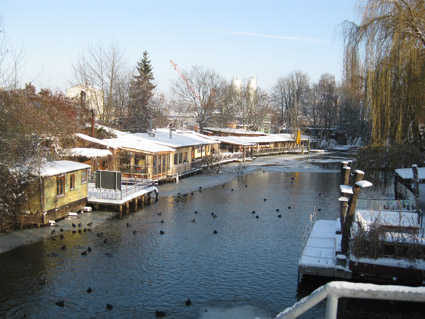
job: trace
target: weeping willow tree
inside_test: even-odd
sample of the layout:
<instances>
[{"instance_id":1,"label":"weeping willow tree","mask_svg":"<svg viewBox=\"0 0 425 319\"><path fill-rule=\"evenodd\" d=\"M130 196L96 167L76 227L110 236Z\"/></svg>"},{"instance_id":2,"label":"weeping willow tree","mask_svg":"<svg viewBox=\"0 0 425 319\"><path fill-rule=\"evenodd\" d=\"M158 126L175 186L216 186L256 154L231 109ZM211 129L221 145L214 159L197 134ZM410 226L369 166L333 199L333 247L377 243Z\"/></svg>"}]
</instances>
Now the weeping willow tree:
<instances>
[{"instance_id":1,"label":"weeping willow tree","mask_svg":"<svg viewBox=\"0 0 425 319\"><path fill-rule=\"evenodd\" d=\"M362 8L362 19L360 25L345 23L345 58L344 62L345 74L345 84L354 95L361 93L363 99L362 104L368 108L371 124L371 143L375 145L390 145L407 142L420 147L421 141L419 130L419 125L425 122L425 0L368 0Z\"/></svg>"}]
</instances>

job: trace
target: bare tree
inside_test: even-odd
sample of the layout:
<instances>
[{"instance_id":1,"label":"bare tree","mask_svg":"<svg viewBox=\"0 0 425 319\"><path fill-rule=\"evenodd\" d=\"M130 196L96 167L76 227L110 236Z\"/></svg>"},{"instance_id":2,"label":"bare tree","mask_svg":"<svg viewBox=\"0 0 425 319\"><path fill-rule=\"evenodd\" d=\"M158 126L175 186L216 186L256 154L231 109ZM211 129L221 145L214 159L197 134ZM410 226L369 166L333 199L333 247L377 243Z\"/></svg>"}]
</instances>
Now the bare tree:
<instances>
[{"instance_id":1,"label":"bare tree","mask_svg":"<svg viewBox=\"0 0 425 319\"><path fill-rule=\"evenodd\" d=\"M119 114L123 113L122 107L128 103L124 100L128 98L127 89L129 85L129 70L125 63L122 50L116 41L112 41L106 47L100 43L89 47L87 53L81 56L78 61L74 66L74 84L85 84L90 85L102 91L103 96L102 105L97 106L97 111L102 122L108 123Z\"/></svg>"},{"instance_id":2,"label":"bare tree","mask_svg":"<svg viewBox=\"0 0 425 319\"><path fill-rule=\"evenodd\" d=\"M233 105L236 111L236 118L243 127L250 130L258 130L263 129L265 125L269 128L271 119L271 106L270 99L267 93L261 89L252 87L249 84L233 91Z\"/></svg>"},{"instance_id":3,"label":"bare tree","mask_svg":"<svg viewBox=\"0 0 425 319\"><path fill-rule=\"evenodd\" d=\"M197 124L201 132L212 120L214 110L215 112L218 101L221 97L221 91L218 89L224 86L225 80L218 74L214 71L200 66L195 66L188 72L183 70L182 73L185 80L180 79L172 82L172 89L175 96L175 99L179 106L184 109L186 113L186 117L194 117Z\"/></svg>"},{"instance_id":4,"label":"bare tree","mask_svg":"<svg viewBox=\"0 0 425 319\"><path fill-rule=\"evenodd\" d=\"M21 71L22 66L24 57L24 53L23 49L16 50L9 45L7 39L4 27L2 18L0 16L0 85L7 89L15 90L19 88Z\"/></svg>"},{"instance_id":5,"label":"bare tree","mask_svg":"<svg viewBox=\"0 0 425 319\"><path fill-rule=\"evenodd\" d=\"M320 121L321 126L329 132L329 129L335 128L338 122L339 108L339 89L336 84L334 76L329 74L323 74L319 80L317 84L314 85L314 89L316 94L317 100L317 110Z\"/></svg>"},{"instance_id":6,"label":"bare tree","mask_svg":"<svg viewBox=\"0 0 425 319\"><path fill-rule=\"evenodd\" d=\"M219 89L220 95L220 99L217 100L216 110L213 115L213 119L212 124L213 126L223 128L227 127L230 122L235 122L237 110L235 100L235 94L234 89L231 83L223 83L223 86Z\"/></svg>"},{"instance_id":7,"label":"bare tree","mask_svg":"<svg viewBox=\"0 0 425 319\"><path fill-rule=\"evenodd\" d=\"M306 95L309 88L309 80L307 74L299 71L295 71L286 76L279 78L272 90L272 99L276 108L280 110L281 120L282 125L286 125L287 127L295 129L298 125L298 117L302 104L305 103Z\"/></svg>"}]
</instances>

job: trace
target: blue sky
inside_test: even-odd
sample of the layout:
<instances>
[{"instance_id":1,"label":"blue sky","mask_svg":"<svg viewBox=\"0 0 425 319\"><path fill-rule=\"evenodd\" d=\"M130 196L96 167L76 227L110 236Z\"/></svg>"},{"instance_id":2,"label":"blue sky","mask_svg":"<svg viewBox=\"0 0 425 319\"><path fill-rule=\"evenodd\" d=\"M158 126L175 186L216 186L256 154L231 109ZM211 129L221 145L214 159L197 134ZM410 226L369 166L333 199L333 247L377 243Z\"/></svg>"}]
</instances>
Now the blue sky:
<instances>
[{"instance_id":1,"label":"blue sky","mask_svg":"<svg viewBox=\"0 0 425 319\"><path fill-rule=\"evenodd\" d=\"M3 0L0 11L7 38L13 48L24 52L23 68L21 72L23 82L33 81L37 88L66 89L72 79L72 65L78 61L79 56L88 51L88 47L97 43L108 44L115 40L124 52L126 62L134 67L145 49L149 53L158 90L168 92L171 81L179 77L169 62L170 58L182 69L188 70L193 66L200 65L214 70L228 80L233 77L248 78L256 75L258 87L268 90L273 86L278 78L296 70L306 72L312 81L317 81L324 72L334 74L338 81L341 77L343 48L343 41L336 31L337 26L345 20L358 22L357 0L288 0L260 1L240 0L190 1L179 0L169 1L153 0L149 1L67 0Z\"/></svg>"}]
</instances>

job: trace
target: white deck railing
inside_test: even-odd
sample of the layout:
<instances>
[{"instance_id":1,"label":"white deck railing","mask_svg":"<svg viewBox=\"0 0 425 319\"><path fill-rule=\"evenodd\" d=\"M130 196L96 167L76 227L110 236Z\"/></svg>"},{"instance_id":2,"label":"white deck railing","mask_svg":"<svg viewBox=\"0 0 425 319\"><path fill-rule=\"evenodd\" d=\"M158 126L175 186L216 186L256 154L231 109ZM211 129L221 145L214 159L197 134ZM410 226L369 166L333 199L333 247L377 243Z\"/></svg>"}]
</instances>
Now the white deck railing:
<instances>
[{"instance_id":1,"label":"white deck railing","mask_svg":"<svg viewBox=\"0 0 425 319\"><path fill-rule=\"evenodd\" d=\"M317 215L316 208L314 208L314 212L309 215L309 222L306 226L304 233L304 234L302 237L302 245L301 250L302 252L304 248L310 235L314 224L316 220Z\"/></svg>"},{"instance_id":2,"label":"white deck railing","mask_svg":"<svg viewBox=\"0 0 425 319\"><path fill-rule=\"evenodd\" d=\"M374 299L400 301L417 302L425 302L425 287L411 287L388 285L380 285L346 282L340 281L338 282L331 282L314 290L310 295L302 299L276 316L276 319L289 319L296 318L304 313L322 301L327 298L325 317L327 319L337 319L338 298L351 298Z\"/></svg>"},{"instance_id":3,"label":"white deck railing","mask_svg":"<svg viewBox=\"0 0 425 319\"><path fill-rule=\"evenodd\" d=\"M149 180L142 181L144 182L139 181L135 181L132 183L122 183L121 190L95 188L94 184L89 184L88 191L88 197L91 198L103 199L118 200L122 200L136 193L146 189L154 184Z\"/></svg>"}]
</instances>

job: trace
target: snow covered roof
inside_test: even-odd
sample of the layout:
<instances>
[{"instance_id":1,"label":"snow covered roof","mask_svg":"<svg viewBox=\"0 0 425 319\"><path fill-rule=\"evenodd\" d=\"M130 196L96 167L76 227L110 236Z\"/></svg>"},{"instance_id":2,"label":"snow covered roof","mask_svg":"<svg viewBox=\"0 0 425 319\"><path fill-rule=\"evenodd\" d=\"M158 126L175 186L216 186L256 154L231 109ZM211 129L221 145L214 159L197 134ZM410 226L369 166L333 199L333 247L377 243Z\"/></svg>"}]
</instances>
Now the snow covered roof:
<instances>
[{"instance_id":1,"label":"snow covered roof","mask_svg":"<svg viewBox=\"0 0 425 319\"><path fill-rule=\"evenodd\" d=\"M174 148L159 144L142 137L136 136L136 134L129 134L119 138L107 140L108 145L115 148L128 149L150 153L173 152L176 150Z\"/></svg>"},{"instance_id":2,"label":"snow covered roof","mask_svg":"<svg viewBox=\"0 0 425 319\"><path fill-rule=\"evenodd\" d=\"M66 152L71 156L78 156L90 158L102 157L106 157L112 155L112 154L109 150L105 149L85 148L72 148L65 151Z\"/></svg>"},{"instance_id":3,"label":"snow covered roof","mask_svg":"<svg viewBox=\"0 0 425 319\"><path fill-rule=\"evenodd\" d=\"M78 133L76 135L81 138L87 141L102 145L109 148L116 149L122 148L145 152L150 153L169 152L173 152L174 149L166 146L155 143L151 141L136 134L126 133L120 132L117 138L110 139L106 139L102 140L88 136L84 134Z\"/></svg>"},{"instance_id":4,"label":"snow covered roof","mask_svg":"<svg viewBox=\"0 0 425 319\"><path fill-rule=\"evenodd\" d=\"M189 132L184 132L184 133L177 131L172 131L172 135L171 139L169 129L163 128L161 129L157 129L153 131L154 137L151 133L151 137L148 133L137 133L131 134L136 136L150 141L150 142L174 148L180 147L195 146L217 144L218 142L217 140L206 137L204 137L199 134L193 134Z\"/></svg>"},{"instance_id":5,"label":"snow covered roof","mask_svg":"<svg viewBox=\"0 0 425 319\"><path fill-rule=\"evenodd\" d=\"M413 179L413 173L412 168L398 168L400 169L395 169L395 173L403 179ZM420 180L424 180L425 178L425 167L419 167L418 170L418 176Z\"/></svg>"},{"instance_id":6,"label":"snow covered roof","mask_svg":"<svg viewBox=\"0 0 425 319\"><path fill-rule=\"evenodd\" d=\"M59 161L54 161L46 162L40 166L40 175L44 177L53 176L79 170L86 169L90 168L90 166L86 164L70 161L63 160Z\"/></svg>"}]
</instances>

